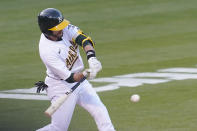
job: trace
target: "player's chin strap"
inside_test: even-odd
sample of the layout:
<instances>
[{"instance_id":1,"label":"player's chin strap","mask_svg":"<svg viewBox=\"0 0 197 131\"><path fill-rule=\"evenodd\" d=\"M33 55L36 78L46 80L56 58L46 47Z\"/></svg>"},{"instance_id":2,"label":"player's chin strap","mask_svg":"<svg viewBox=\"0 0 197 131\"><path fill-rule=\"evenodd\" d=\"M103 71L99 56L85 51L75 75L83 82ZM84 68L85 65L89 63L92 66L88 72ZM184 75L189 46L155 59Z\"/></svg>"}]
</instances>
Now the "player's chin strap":
<instances>
[{"instance_id":1,"label":"player's chin strap","mask_svg":"<svg viewBox=\"0 0 197 131\"><path fill-rule=\"evenodd\" d=\"M35 83L35 87L37 87L37 91L35 92L40 93L40 91L42 91L47 90L45 89L49 87L42 81L37 82Z\"/></svg>"}]
</instances>

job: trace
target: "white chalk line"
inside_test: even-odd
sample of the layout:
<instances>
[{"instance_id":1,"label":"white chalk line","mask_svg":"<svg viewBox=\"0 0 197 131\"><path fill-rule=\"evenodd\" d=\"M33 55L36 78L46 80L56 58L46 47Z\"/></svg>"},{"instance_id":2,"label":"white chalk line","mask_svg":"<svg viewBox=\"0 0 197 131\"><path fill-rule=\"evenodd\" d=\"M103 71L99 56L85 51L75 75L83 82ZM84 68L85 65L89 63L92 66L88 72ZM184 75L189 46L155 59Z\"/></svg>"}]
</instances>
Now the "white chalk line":
<instances>
[{"instance_id":1,"label":"white chalk line","mask_svg":"<svg viewBox=\"0 0 197 131\"><path fill-rule=\"evenodd\" d=\"M110 83L104 86L95 87L94 89L98 92L110 91L119 89L121 87L136 87L141 86L145 84L155 84L164 83L175 80L176 80L197 79L197 68L189 68L182 67L178 68L175 68L161 69L156 72L133 73L131 74L122 75L110 77L100 78L95 79L90 81L98 83L103 83L103 82L108 83ZM24 89L18 89L10 90L0 91L0 98L16 99L33 100L49 100L47 96L46 97L46 92L41 92L41 94L40 95L36 94L36 87L32 87L34 88Z\"/></svg>"}]
</instances>

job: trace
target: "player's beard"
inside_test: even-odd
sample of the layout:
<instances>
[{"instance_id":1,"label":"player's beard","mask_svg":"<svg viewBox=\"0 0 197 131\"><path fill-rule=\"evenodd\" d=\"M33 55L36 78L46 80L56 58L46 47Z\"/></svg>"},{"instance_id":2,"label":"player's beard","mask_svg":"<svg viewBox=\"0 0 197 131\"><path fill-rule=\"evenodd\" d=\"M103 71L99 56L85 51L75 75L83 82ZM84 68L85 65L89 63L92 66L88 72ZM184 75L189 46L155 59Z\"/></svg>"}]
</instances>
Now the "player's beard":
<instances>
[{"instance_id":1,"label":"player's beard","mask_svg":"<svg viewBox=\"0 0 197 131\"><path fill-rule=\"evenodd\" d=\"M57 40L61 39L63 35L63 31L59 31L57 34L53 34L53 36L57 38Z\"/></svg>"},{"instance_id":2,"label":"player's beard","mask_svg":"<svg viewBox=\"0 0 197 131\"><path fill-rule=\"evenodd\" d=\"M58 41L62 40L63 32L64 31L56 31L58 32L53 32L49 37L49 39L56 41ZM51 37L50 38L50 36L51 36Z\"/></svg>"}]
</instances>

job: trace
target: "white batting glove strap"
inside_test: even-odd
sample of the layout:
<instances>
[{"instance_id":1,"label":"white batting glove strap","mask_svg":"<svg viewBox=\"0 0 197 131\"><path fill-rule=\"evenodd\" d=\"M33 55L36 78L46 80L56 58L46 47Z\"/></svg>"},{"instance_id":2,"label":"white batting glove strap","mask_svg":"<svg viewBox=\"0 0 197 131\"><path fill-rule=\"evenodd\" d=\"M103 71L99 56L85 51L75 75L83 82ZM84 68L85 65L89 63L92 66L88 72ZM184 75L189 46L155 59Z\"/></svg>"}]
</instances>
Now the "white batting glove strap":
<instances>
[{"instance_id":1,"label":"white batting glove strap","mask_svg":"<svg viewBox=\"0 0 197 131\"><path fill-rule=\"evenodd\" d=\"M89 67L89 68L93 70L97 73L102 70L102 66L99 60L98 61L96 57L92 57L88 59Z\"/></svg>"},{"instance_id":2,"label":"white batting glove strap","mask_svg":"<svg viewBox=\"0 0 197 131\"><path fill-rule=\"evenodd\" d=\"M96 76L97 74L98 73L91 69L86 69L81 73L89 79L94 79Z\"/></svg>"}]
</instances>

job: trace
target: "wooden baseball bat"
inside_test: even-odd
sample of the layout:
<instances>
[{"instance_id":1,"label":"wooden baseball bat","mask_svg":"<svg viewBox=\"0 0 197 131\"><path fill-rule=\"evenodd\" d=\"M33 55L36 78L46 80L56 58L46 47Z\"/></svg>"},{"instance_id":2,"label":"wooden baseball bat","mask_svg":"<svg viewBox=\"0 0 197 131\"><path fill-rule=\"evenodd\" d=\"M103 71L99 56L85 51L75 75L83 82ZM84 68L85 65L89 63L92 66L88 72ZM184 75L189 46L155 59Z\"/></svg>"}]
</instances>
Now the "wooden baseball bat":
<instances>
[{"instance_id":1,"label":"wooden baseball bat","mask_svg":"<svg viewBox=\"0 0 197 131\"><path fill-rule=\"evenodd\" d=\"M51 117L54 112L65 102L72 93L80 84L81 83L87 78L85 77L83 77L80 81L75 84L70 90L60 97L53 103L51 104L45 112L46 115Z\"/></svg>"}]
</instances>

